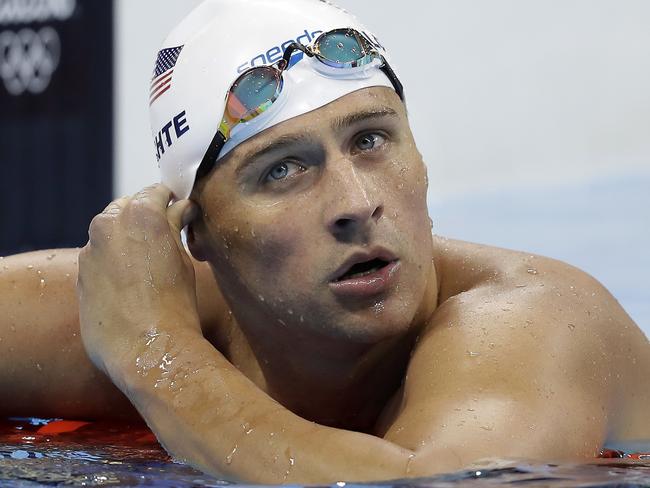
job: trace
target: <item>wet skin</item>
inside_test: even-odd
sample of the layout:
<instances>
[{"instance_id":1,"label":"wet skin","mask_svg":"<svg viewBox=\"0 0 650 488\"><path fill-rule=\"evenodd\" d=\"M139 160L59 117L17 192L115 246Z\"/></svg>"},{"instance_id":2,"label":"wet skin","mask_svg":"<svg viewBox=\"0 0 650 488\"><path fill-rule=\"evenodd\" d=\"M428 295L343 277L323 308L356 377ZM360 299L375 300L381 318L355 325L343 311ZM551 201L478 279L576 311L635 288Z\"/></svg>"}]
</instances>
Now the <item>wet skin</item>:
<instances>
[{"instance_id":1,"label":"wet skin","mask_svg":"<svg viewBox=\"0 0 650 488\"><path fill-rule=\"evenodd\" d=\"M197 211L186 201L166 208L170 193L160 185L113 203L91 226L90 241L80 256L79 294L83 340L90 358L133 403L171 453L209 472L250 481L299 483L398 478L458 469L484 457L520 457L549 460L587 459L595 455L606 439L650 438L648 414L650 353L647 340L607 291L589 276L564 264L541 257L432 237L425 203L426 175L399 99L388 89L372 89L354 93L321 109L276 126L241 145L199 184L192 195ZM11 257L0 280L8 322L2 323L5 366L14 372L0 386L13 394L3 401L7 413L98 416L127 411L121 395L89 364L78 339L73 288L76 252L70 250L48 261L46 254ZM342 286L335 281L350 260L376 256L396 264L393 272ZM189 244L193 255L208 265L190 261L177 238L182 224L191 221ZM51 345L63 342L67 336L66 363ZM24 333L12 334L14 325L32 325ZM66 389L56 388L65 374ZM38 284L45 276L47 292Z\"/></svg>"},{"instance_id":2,"label":"wet skin","mask_svg":"<svg viewBox=\"0 0 650 488\"><path fill-rule=\"evenodd\" d=\"M275 127L231 153L208 177L199 183L192 196L202 210L191 227L189 243L192 254L208 261L261 370L256 383L294 411L325 424L338 425L348 415L347 427L370 429L380 411L372 408L361 419L358 412L364 405L380 408L401 383L413 339L437 305L437 281L432 256L430 222L426 205L426 169L408 128L404 107L391 90L377 89L355 93L312 114ZM367 261L378 254L395 265L367 287L334 281L349 267L347 261Z\"/></svg>"}]
</instances>

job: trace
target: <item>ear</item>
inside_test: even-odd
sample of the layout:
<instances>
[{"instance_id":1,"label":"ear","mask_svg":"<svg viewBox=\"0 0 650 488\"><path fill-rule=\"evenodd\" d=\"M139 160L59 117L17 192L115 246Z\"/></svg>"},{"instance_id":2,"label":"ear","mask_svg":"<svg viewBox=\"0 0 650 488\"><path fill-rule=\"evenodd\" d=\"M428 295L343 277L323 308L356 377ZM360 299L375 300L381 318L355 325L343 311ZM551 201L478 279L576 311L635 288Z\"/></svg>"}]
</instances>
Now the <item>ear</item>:
<instances>
[{"instance_id":1,"label":"ear","mask_svg":"<svg viewBox=\"0 0 650 488\"><path fill-rule=\"evenodd\" d=\"M206 248L204 240L201 236L200 232L195 229L201 225L196 221L189 224L187 228L187 245L190 252L193 257L198 261L204 262L207 261L207 257Z\"/></svg>"}]
</instances>

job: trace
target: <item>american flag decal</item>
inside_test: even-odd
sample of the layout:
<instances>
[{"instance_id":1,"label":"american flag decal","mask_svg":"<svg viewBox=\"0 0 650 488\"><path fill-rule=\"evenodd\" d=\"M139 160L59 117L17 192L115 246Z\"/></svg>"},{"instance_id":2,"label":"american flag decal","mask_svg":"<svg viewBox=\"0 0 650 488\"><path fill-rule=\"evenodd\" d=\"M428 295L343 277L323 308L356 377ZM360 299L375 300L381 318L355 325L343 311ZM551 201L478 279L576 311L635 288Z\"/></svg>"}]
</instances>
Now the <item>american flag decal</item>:
<instances>
[{"instance_id":1,"label":"american flag decal","mask_svg":"<svg viewBox=\"0 0 650 488\"><path fill-rule=\"evenodd\" d=\"M150 88L150 106L159 98L171 88L173 71L179 56L184 46L169 48L160 51L157 58L153 77Z\"/></svg>"}]
</instances>

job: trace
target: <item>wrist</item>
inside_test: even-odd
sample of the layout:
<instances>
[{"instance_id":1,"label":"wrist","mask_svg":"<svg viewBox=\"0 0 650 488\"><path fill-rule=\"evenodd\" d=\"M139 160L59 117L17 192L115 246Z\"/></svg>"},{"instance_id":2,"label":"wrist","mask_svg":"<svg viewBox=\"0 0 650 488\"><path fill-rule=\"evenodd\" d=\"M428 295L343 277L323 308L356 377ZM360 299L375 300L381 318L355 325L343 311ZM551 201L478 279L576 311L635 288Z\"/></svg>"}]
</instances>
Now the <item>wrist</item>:
<instances>
[{"instance_id":1,"label":"wrist","mask_svg":"<svg viewBox=\"0 0 650 488\"><path fill-rule=\"evenodd\" d=\"M149 388L155 388L171 374L172 368L178 361L182 361L196 346L197 342L206 340L202 337L198 315L189 313L175 318L172 313L164 320L152 320L148 326L141 327L140 332L129 338L124 338L118 343L115 351L104 361L105 371L118 388L134 403L132 396L135 392L143 393Z\"/></svg>"}]
</instances>

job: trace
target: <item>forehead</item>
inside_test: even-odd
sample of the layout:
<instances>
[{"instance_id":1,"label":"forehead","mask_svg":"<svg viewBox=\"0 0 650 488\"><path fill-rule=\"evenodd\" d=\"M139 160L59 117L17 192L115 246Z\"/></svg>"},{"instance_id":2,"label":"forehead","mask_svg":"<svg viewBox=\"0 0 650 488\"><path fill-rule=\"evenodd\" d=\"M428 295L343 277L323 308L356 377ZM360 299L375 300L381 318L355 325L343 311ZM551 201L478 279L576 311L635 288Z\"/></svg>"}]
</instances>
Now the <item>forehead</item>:
<instances>
[{"instance_id":1,"label":"forehead","mask_svg":"<svg viewBox=\"0 0 650 488\"><path fill-rule=\"evenodd\" d=\"M309 132L315 135L325 133L329 129L343 128L367 119L388 116L401 118L405 124L407 123L405 106L393 89L382 87L373 87L359 90L338 99L320 108L276 125L265 130L237 146L225 159L236 159L245 158L281 140Z\"/></svg>"}]
</instances>

